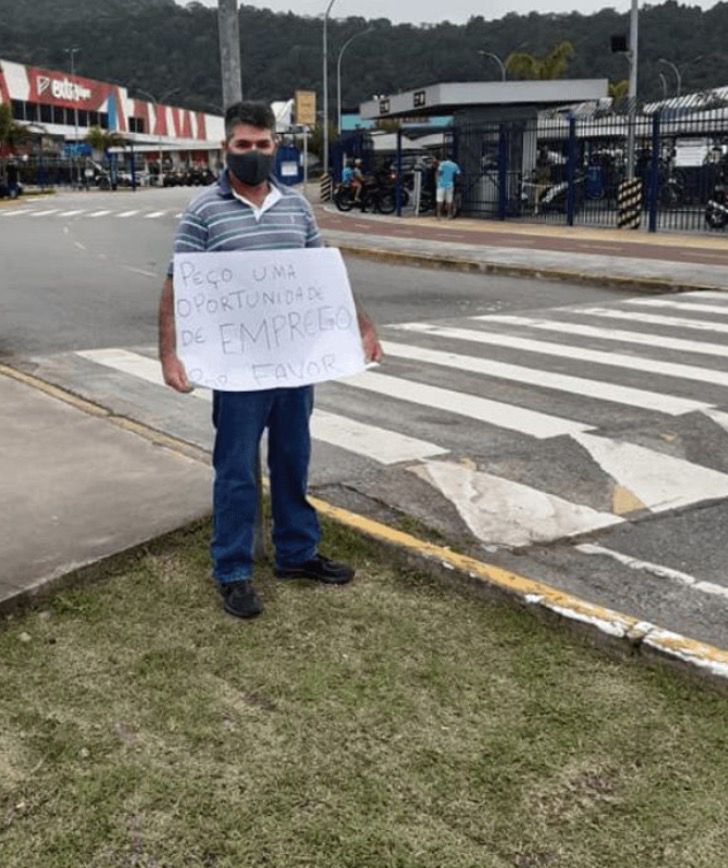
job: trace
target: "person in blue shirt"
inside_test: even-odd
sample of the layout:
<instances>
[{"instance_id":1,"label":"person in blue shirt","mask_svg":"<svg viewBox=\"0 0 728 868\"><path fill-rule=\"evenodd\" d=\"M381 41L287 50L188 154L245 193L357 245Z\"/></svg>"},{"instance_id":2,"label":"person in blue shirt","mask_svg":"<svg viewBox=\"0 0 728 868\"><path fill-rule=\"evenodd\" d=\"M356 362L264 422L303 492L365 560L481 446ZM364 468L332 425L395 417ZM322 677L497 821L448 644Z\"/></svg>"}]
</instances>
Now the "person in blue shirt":
<instances>
[{"instance_id":1,"label":"person in blue shirt","mask_svg":"<svg viewBox=\"0 0 728 868\"><path fill-rule=\"evenodd\" d=\"M353 200L355 204L360 205L361 203L364 180L364 176L362 168L363 164L361 158L357 158L352 162L348 163L342 171L342 185L352 188L353 194Z\"/></svg>"},{"instance_id":2,"label":"person in blue shirt","mask_svg":"<svg viewBox=\"0 0 728 868\"><path fill-rule=\"evenodd\" d=\"M447 157L439 163L437 171L437 187L436 191L437 211L437 218L440 219L444 216L454 218L454 200L455 178L461 174L461 170L458 164Z\"/></svg>"}]
</instances>

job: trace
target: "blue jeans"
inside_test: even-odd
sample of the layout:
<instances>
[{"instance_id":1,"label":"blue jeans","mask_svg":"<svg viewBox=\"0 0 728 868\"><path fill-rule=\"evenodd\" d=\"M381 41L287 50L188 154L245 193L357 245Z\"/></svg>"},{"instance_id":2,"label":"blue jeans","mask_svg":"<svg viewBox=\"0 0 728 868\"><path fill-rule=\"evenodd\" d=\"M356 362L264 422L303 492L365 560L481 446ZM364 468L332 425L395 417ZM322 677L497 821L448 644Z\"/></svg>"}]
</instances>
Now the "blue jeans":
<instances>
[{"instance_id":1,"label":"blue jeans","mask_svg":"<svg viewBox=\"0 0 728 868\"><path fill-rule=\"evenodd\" d=\"M284 568L299 565L316 555L321 532L315 510L308 502L306 496L311 448L309 422L313 406L313 386L246 392L213 392L213 421L216 431L213 459L215 477L213 497L214 527L211 549L214 576L221 583L249 579L253 566L253 539L257 505L256 462L262 432L268 427L268 457L276 566Z\"/></svg>"}]
</instances>

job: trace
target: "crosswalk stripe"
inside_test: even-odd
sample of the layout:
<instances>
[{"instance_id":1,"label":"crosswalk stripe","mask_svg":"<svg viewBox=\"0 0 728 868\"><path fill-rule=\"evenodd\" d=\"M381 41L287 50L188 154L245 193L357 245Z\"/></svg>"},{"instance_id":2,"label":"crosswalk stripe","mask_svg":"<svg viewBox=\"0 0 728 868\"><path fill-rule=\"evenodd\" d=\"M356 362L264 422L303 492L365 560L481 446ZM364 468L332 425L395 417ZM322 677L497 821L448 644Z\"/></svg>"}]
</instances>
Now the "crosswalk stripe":
<instances>
[{"instance_id":1,"label":"crosswalk stripe","mask_svg":"<svg viewBox=\"0 0 728 868\"><path fill-rule=\"evenodd\" d=\"M718 316L728 316L728 307L724 305L714 305L706 304L655 298L645 299L636 298L638 299L629 299L626 303L631 305L644 306L695 312L707 313Z\"/></svg>"},{"instance_id":2,"label":"crosswalk stripe","mask_svg":"<svg viewBox=\"0 0 728 868\"><path fill-rule=\"evenodd\" d=\"M48 216L57 213L60 209L56 208L54 209L49 209L38 211L30 212L29 216L35 217Z\"/></svg>"},{"instance_id":3,"label":"crosswalk stripe","mask_svg":"<svg viewBox=\"0 0 728 868\"><path fill-rule=\"evenodd\" d=\"M686 292L680 294L680 298L701 300L710 299L720 300L727 304L728 304L728 292L719 290L699 290L697 291Z\"/></svg>"},{"instance_id":4,"label":"crosswalk stripe","mask_svg":"<svg viewBox=\"0 0 728 868\"><path fill-rule=\"evenodd\" d=\"M18 210L12 209L0 211L0 215L4 217L15 217L23 215L29 215L35 212L31 209L22 209Z\"/></svg>"},{"instance_id":5,"label":"crosswalk stripe","mask_svg":"<svg viewBox=\"0 0 728 868\"><path fill-rule=\"evenodd\" d=\"M68 217L78 215L84 213L85 209L72 209L74 210L62 211L56 216L61 217Z\"/></svg>"},{"instance_id":6,"label":"crosswalk stripe","mask_svg":"<svg viewBox=\"0 0 728 868\"><path fill-rule=\"evenodd\" d=\"M184 216L184 212L179 212L175 214L175 218L177 218L178 219L183 217Z\"/></svg>"},{"instance_id":7,"label":"crosswalk stripe","mask_svg":"<svg viewBox=\"0 0 728 868\"><path fill-rule=\"evenodd\" d=\"M311 420L311 432L314 439L331 444L387 465L409 461L418 461L430 457L447 454L448 450L423 440L316 409ZM77 355L120 372L126 373L156 385L164 386L160 363L154 359L126 350L114 348L100 350L78 351ZM191 393L193 397L210 402L211 391L198 389Z\"/></svg>"},{"instance_id":8,"label":"crosswalk stripe","mask_svg":"<svg viewBox=\"0 0 728 868\"><path fill-rule=\"evenodd\" d=\"M728 431L728 413L723 412L712 408L710 408L705 411L706 415L710 418L726 431Z\"/></svg>"},{"instance_id":9,"label":"crosswalk stripe","mask_svg":"<svg viewBox=\"0 0 728 868\"><path fill-rule=\"evenodd\" d=\"M367 372L338 381L348 387L352 387L474 419L502 428L519 432L540 439L572 434L592 430L591 426L576 421L531 410L479 397L466 393L453 391L367 370Z\"/></svg>"},{"instance_id":10,"label":"crosswalk stripe","mask_svg":"<svg viewBox=\"0 0 728 868\"><path fill-rule=\"evenodd\" d=\"M521 483L471 468L460 463L443 461L427 461L423 464L412 468L412 472L432 485L454 504L464 521L477 538L499 546L522 546L580 534L623 523L623 519L611 513L601 512L584 505L573 503L557 496Z\"/></svg>"},{"instance_id":11,"label":"crosswalk stripe","mask_svg":"<svg viewBox=\"0 0 728 868\"><path fill-rule=\"evenodd\" d=\"M151 219L159 217L164 215L167 213L166 210L161 210L163 211L158 211L149 213L145 215L145 219Z\"/></svg>"},{"instance_id":12,"label":"crosswalk stripe","mask_svg":"<svg viewBox=\"0 0 728 868\"><path fill-rule=\"evenodd\" d=\"M711 582L697 580L693 575L658 564L635 558L618 551L595 544L587 543L575 546L575 550L588 555L608 557L636 571L642 571L658 577L672 580L680 584L701 592L718 596L728 599L728 587Z\"/></svg>"},{"instance_id":13,"label":"crosswalk stripe","mask_svg":"<svg viewBox=\"0 0 728 868\"><path fill-rule=\"evenodd\" d=\"M449 453L445 447L332 413L316 410L312 419L312 436L318 441L325 442L385 465L415 461L415 471L453 501L463 518L482 539L507 538L512 545L581 533L621 522L619 515L592 509L508 479L487 474L459 462L434 460ZM616 513L645 508L657 513L708 500L728 497L728 475L636 444L601 436L591 427L579 422L383 374L368 372L338 382L340 386L355 388L466 417L542 439L562 435L569 435L629 499L629 510L613 506ZM153 358L120 348L79 351L75 355L162 387L161 365ZM709 407L704 411L720 425L728 425L728 415ZM212 395L207 389L197 389L191 396L209 403ZM467 359L467 369L473 370L472 359ZM431 362L430 357L418 360Z\"/></svg>"},{"instance_id":14,"label":"crosswalk stripe","mask_svg":"<svg viewBox=\"0 0 728 868\"><path fill-rule=\"evenodd\" d=\"M592 458L606 473L631 492L651 511L658 512L674 509L705 500L728 497L728 475L672 456L630 443L617 441L588 432L574 434L574 439L588 451Z\"/></svg>"},{"instance_id":15,"label":"crosswalk stripe","mask_svg":"<svg viewBox=\"0 0 728 868\"><path fill-rule=\"evenodd\" d=\"M637 407L671 415L680 415L705 409L709 404L666 394L628 387L599 380L589 379L535 369L486 359L391 342L384 342L383 349L388 355L456 369L469 372L565 392L599 400Z\"/></svg>"},{"instance_id":16,"label":"crosswalk stripe","mask_svg":"<svg viewBox=\"0 0 728 868\"><path fill-rule=\"evenodd\" d=\"M447 454L448 450L425 441L338 415L315 409L311 421L311 435L315 439L361 455L382 464L389 465L409 461L420 461L430 457Z\"/></svg>"},{"instance_id":17,"label":"crosswalk stripe","mask_svg":"<svg viewBox=\"0 0 728 868\"><path fill-rule=\"evenodd\" d=\"M98 211L87 214L87 216L92 218L105 216L111 213L113 213L109 210L102 210Z\"/></svg>"},{"instance_id":18,"label":"crosswalk stripe","mask_svg":"<svg viewBox=\"0 0 728 868\"><path fill-rule=\"evenodd\" d=\"M576 346L530 339L484 331L432 325L425 323L399 324L388 328L449 339L496 346L528 352L634 370L639 370L654 374L698 381L721 386L728 386L728 372L617 353L594 350Z\"/></svg>"},{"instance_id":19,"label":"crosswalk stripe","mask_svg":"<svg viewBox=\"0 0 728 868\"><path fill-rule=\"evenodd\" d=\"M666 316L655 314L646 314L638 312L593 307L591 308L575 308L570 310L570 314L593 316L629 321L631 322L690 329L705 331L712 331L724 333L728 333L728 323L717 323L701 321L686 318Z\"/></svg>"},{"instance_id":20,"label":"crosswalk stripe","mask_svg":"<svg viewBox=\"0 0 728 868\"><path fill-rule=\"evenodd\" d=\"M728 358L728 345L694 341L686 339L646 334L640 332L598 327L569 322L511 315L484 315L471 318L475 320L490 323L527 327L527 328L599 339L699 354L718 356Z\"/></svg>"},{"instance_id":21,"label":"crosswalk stripe","mask_svg":"<svg viewBox=\"0 0 728 868\"><path fill-rule=\"evenodd\" d=\"M118 213L116 216L120 218L127 218L135 215L139 213L138 209L136 210L131 210L123 212Z\"/></svg>"}]
</instances>

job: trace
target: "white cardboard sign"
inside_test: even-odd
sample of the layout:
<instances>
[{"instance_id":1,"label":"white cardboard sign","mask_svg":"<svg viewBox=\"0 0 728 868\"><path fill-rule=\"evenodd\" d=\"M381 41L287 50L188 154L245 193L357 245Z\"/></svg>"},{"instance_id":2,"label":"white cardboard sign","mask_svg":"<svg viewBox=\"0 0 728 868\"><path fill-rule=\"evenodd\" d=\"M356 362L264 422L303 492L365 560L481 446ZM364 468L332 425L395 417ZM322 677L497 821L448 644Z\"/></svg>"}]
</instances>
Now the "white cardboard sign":
<instances>
[{"instance_id":1,"label":"white cardboard sign","mask_svg":"<svg viewBox=\"0 0 728 868\"><path fill-rule=\"evenodd\" d=\"M306 385L360 373L366 367L348 274L339 250L328 248L297 249L176 254L174 258L174 292L177 351L192 384L222 391L253 391Z\"/></svg>"}]
</instances>

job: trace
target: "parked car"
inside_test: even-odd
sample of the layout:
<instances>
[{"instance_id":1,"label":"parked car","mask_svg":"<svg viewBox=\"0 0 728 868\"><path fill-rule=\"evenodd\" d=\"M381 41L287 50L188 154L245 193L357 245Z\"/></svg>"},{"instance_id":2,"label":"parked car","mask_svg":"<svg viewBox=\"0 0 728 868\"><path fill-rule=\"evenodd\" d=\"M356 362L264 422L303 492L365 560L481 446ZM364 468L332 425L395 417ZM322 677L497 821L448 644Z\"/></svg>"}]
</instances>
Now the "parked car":
<instances>
[{"instance_id":1,"label":"parked car","mask_svg":"<svg viewBox=\"0 0 728 868\"><path fill-rule=\"evenodd\" d=\"M117 181L118 185L128 187L132 185L132 176L130 171L126 169L121 169L117 171ZM137 186L148 186L150 183L150 173L146 170L135 170L134 175L135 181Z\"/></svg>"}]
</instances>

